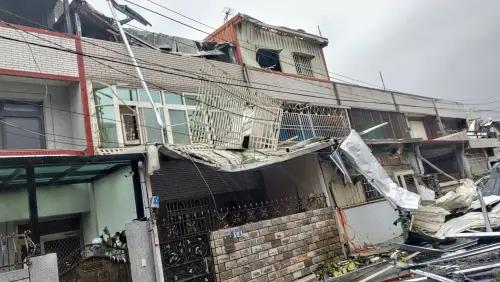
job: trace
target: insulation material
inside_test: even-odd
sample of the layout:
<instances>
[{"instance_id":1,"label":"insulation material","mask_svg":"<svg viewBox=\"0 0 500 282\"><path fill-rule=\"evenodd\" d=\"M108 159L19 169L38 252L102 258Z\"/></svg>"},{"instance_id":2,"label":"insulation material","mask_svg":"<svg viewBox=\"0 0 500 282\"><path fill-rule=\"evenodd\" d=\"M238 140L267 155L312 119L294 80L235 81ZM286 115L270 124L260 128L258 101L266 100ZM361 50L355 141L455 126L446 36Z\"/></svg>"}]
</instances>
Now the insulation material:
<instances>
[{"instance_id":1,"label":"insulation material","mask_svg":"<svg viewBox=\"0 0 500 282\"><path fill-rule=\"evenodd\" d=\"M430 201L434 202L435 200L435 191L426 187L422 185L417 185L417 189L422 201Z\"/></svg>"},{"instance_id":2,"label":"insulation material","mask_svg":"<svg viewBox=\"0 0 500 282\"><path fill-rule=\"evenodd\" d=\"M476 186L471 179L465 179L461 185L456 188L456 192L451 191L442 197L436 200L434 206L441 207L449 211L462 208L468 208L476 198L477 194Z\"/></svg>"},{"instance_id":3,"label":"insulation material","mask_svg":"<svg viewBox=\"0 0 500 282\"><path fill-rule=\"evenodd\" d=\"M420 196L405 189L397 185L390 177L374 156L369 148L355 130L352 130L348 137L343 141L340 147L341 149L352 164L369 182L374 188L392 203L402 208L417 210L420 200Z\"/></svg>"},{"instance_id":4,"label":"insulation material","mask_svg":"<svg viewBox=\"0 0 500 282\"><path fill-rule=\"evenodd\" d=\"M412 211L413 221L413 227L415 227L423 229L434 232L437 232L445 222L445 217L450 214L450 212L440 207L428 206L419 206L418 210Z\"/></svg>"},{"instance_id":5,"label":"insulation material","mask_svg":"<svg viewBox=\"0 0 500 282\"><path fill-rule=\"evenodd\" d=\"M472 212L451 220L442 225L442 226L434 236L439 238L443 238L450 234L460 233L469 229L481 228L485 228L484 218L481 212ZM497 209L500 205L496 205L498 206L488 214L490 222L492 228L500 227L500 209Z\"/></svg>"},{"instance_id":6,"label":"insulation material","mask_svg":"<svg viewBox=\"0 0 500 282\"><path fill-rule=\"evenodd\" d=\"M483 197L484 202L486 206L492 205L496 203L500 202L500 196L492 195L491 196ZM470 207L470 209L480 209L481 207L479 200L478 199L474 201L473 201Z\"/></svg>"}]
</instances>

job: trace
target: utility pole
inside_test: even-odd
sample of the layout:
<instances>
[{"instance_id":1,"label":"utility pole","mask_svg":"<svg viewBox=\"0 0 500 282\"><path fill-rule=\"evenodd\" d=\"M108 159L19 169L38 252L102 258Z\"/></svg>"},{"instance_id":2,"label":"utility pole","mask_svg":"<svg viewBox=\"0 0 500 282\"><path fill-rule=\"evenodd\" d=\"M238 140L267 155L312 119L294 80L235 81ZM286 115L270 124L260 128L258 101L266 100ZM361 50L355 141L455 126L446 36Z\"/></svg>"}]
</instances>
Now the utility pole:
<instances>
[{"instance_id":1,"label":"utility pole","mask_svg":"<svg viewBox=\"0 0 500 282\"><path fill-rule=\"evenodd\" d=\"M109 6L114 19L119 30L123 41L129 54L129 56L134 66L141 83L143 89L146 93L151 104L161 131L162 141L163 145L165 142L165 138L163 132L165 126L158 110L151 96L147 85L133 53L127 38L122 27L117 15L116 11L113 5L112 0L107 0Z\"/></svg>"}]
</instances>

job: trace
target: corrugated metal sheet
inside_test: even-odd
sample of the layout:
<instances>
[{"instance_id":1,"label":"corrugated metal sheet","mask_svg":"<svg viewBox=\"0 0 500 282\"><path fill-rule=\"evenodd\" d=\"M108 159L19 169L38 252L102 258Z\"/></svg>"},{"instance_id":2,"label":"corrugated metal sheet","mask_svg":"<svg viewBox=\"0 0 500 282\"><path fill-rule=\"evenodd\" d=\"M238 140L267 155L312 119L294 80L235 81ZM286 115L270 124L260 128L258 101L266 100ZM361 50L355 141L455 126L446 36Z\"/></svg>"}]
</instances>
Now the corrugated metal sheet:
<instances>
[{"instance_id":1,"label":"corrugated metal sheet","mask_svg":"<svg viewBox=\"0 0 500 282\"><path fill-rule=\"evenodd\" d=\"M242 46L241 51L244 63L249 66L260 67L256 60L256 51L261 48L281 51L279 53L281 66L283 73L297 74L293 57L293 53L297 52L309 55L314 56L311 62L315 78L327 79L325 67L321 51L321 47L317 44L310 43L304 40L300 40L294 37L279 35L271 31L257 27L253 24L248 22L241 22L238 32L238 43Z\"/></svg>"},{"instance_id":2,"label":"corrugated metal sheet","mask_svg":"<svg viewBox=\"0 0 500 282\"><path fill-rule=\"evenodd\" d=\"M219 194L263 188L263 180L259 172L237 172L233 173L221 172L202 165L198 165L198 169L189 161L163 161L160 166L160 170L154 173L151 177L151 184L153 194L163 200L172 200L188 198L200 198L212 194ZM205 180L208 184L208 188Z\"/></svg>"}]
</instances>

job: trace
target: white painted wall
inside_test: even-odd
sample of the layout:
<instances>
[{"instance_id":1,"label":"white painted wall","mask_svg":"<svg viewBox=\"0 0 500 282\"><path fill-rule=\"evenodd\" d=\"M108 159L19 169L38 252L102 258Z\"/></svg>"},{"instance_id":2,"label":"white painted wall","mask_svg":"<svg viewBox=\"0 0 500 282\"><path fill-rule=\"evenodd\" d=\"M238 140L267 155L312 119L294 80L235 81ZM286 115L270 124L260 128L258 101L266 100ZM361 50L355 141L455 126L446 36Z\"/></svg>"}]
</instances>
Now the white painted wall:
<instances>
[{"instance_id":1,"label":"white painted wall","mask_svg":"<svg viewBox=\"0 0 500 282\"><path fill-rule=\"evenodd\" d=\"M41 187L37 188L38 213L39 217L43 217L88 212L90 209L89 205L88 184L74 184L69 185L50 187ZM29 219L28 199L27 192L24 188L19 190L0 193L0 222L16 221Z\"/></svg>"},{"instance_id":2,"label":"white painted wall","mask_svg":"<svg viewBox=\"0 0 500 282\"><path fill-rule=\"evenodd\" d=\"M28 103L38 103L43 102L44 107L43 112L44 118L47 149L57 149L84 150L86 147L84 124L82 115L70 113L76 110L78 100L80 109L78 112L82 112L80 93L78 83L69 84L66 82L15 77L0 76L0 100L3 98L8 101L16 101ZM47 83L47 88L44 84Z\"/></svg>"},{"instance_id":3,"label":"white painted wall","mask_svg":"<svg viewBox=\"0 0 500 282\"><path fill-rule=\"evenodd\" d=\"M360 206L344 209L345 217L346 215L347 224L353 228L355 233L354 244L358 247L362 247L366 245L371 245L384 242L399 236L402 234L402 229L399 225L395 226L393 223L398 217L398 213L389 205L386 200L381 201ZM346 229L348 233L349 237L353 238L353 232L348 226ZM342 233L344 231L340 229Z\"/></svg>"},{"instance_id":4,"label":"white painted wall","mask_svg":"<svg viewBox=\"0 0 500 282\"><path fill-rule=\"evenodd\" d=\"M372 109L384 111L396 111L396 107L394 104L391 93L369 88L360 87L344 84L337 83L337 91L340 99L343 106L347 106L355 108L359 108Z\"/></svg>"},{"instance_id":5,"label":"white painted wall","mask_svg":"<svg viewBox=\"0 0 500 282\"><path fill-rule=\"evenodd\" d=\"M293 58L293 53L298 52L314 56L311 62L315 78L327 79L325 67L321 53L321 46L291 37L278 35L270 31L259 28L257 28L251 23L243 21L238 29L238 43L245 48L240 49L242 54L243 62L247 65L260 68L260 66L256 60L256 51L259 49L266 49L281 50L279 53L281 69L284 73L297 74Z\"/></svg>"},{"instance_id":6,"label":"white painted wall","mask_svg":"<svg viewBox=\"0 0 500 282\"><path fill-rule=\"evenodd\" d=\"M125 224L131 221L137 217L136 212L132 176L130 173L130 168L126 168L94 183L95 206L97 219L98 232L102 235L102 230L107 226L111 233L120 232L125 229Z\"/></svg>"},{"instance_id":7,"label":"white painted wall","mask_svg":"<svg viewBox=\"0 0 500 282\"><path fill-rule=\"evenodd\" d=\"M282 163L273 165L262 169L262 173L270 199L277 199L287 197L296 197L298 190L299 196L306 196L312 193L323 193L319 171L319 166L313 162L317 162L317 158L316 154L308 154L308 155Z\"/></svg>"}]
</instances>

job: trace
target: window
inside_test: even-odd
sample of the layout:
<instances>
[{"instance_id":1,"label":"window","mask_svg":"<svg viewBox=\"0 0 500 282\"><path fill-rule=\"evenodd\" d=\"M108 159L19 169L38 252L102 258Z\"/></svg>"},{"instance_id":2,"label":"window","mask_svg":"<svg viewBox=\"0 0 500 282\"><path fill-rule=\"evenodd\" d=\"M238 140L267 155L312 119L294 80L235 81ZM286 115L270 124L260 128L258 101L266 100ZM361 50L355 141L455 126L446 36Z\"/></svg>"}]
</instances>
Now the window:
<instances>
[{"instance_id":1,"label":"window","mask_svg":"<svg viewBox=\"0 0 500 282\"><path fill-rule=\"evenodd\" d=\"M382 195L369 183L367 179L363 177L361 184L363 189L363 192L365 196L366 201L370 201L375 200L382 198Z\"/></svg>"},{"instance_id":2,"label":"window","mask_svg":"<svg viewBox=\"0 0 500 282\"><path fill-rule=\"evenodd\" d=\"M299 75L311 77L314 77L314 73L312 67L312 62L313 56L295 53L293 54L293 58L295 65L298 76Z\"/></svg>"},{"instance_id":3,"label":"window","mask_svg":"<svg viewBox=\"0 0 500 282\"><path fill-rule=\"evenodd\" d=\"M42 149L46 147L44 135L43 108L42 104L38 105L30 105L18 103L4 102L0 102L0 119L2 122L0 125L0 149Z\"/></svg>"},{"instance_id":4,"label":"window","mask_svg":"<svg viewBox=\"0 0 500 282\"><path fill-rule=\"evenodd\" d=\"M161 143L163 138L167 143L180 144L190 143L191 137L189 121L195 110L197 105L197 95L186 93L182 94L156 90L150 90L151 96L166 127L164 131L161 130L157 122L155 114L147 95L143 90L137 89L126 89L113 87L96 90L94 94L96 106L96 115L99 127L100 147L114 147L133 146L150 143Z\"/></svg>"},{"instance_id":5,"label":"window","mask_svg":"<svg viewBox=\"0 0 500 282\"><path fill-rule=\"evenodd\" d=\"M356 109L351 109L352 124L355 130L359 132L379 124L386 122L388 122L388 125L375 129L363 136L366 139L399 139L410 138L407 124L404 115L400 113L380 111Z\"/></svg>"},{"instance_id":6,"label":"window","mask_svg":"<svg viewBox=\"0 0 500 282\"><path fill-rule=\"evenodd\" d=\"M275 71L279 71L280 72L282 71L279 58L279 52L278 50L266 49L259 49L256 53L256 60L260 67L263 68Z\"/></svg>"}]
</instances>

